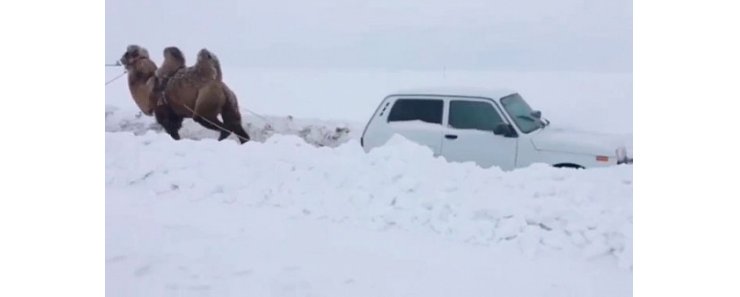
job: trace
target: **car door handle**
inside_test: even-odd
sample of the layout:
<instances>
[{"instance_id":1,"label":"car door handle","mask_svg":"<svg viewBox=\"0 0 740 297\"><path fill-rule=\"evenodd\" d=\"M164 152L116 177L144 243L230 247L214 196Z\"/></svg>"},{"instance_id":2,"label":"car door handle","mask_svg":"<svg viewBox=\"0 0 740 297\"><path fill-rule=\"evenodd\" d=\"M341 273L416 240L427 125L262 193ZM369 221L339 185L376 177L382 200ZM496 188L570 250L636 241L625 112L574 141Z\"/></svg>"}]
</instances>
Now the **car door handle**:
<instances>
[{"instance_id":1,"label":"car door handle","mask_svg":"<svg viewBox=\"0 0 740 297\"><path fill-rule=\"evenodd\" d=\"M458 136L457 135L447 134L445 136L446 139L453 139L453 140L458 138Z\"/></svg>"}]
</instances>

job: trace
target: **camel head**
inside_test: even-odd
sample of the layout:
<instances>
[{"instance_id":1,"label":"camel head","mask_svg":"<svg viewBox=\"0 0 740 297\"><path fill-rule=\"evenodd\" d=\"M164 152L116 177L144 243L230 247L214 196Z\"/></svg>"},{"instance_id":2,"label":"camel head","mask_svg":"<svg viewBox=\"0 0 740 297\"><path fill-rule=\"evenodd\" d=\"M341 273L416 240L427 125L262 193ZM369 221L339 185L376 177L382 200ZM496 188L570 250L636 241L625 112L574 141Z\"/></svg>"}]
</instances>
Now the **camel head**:
<instances>
[{"instance_id":1,"label":"camel head","mask_svg":"<svg viewBox=\"0 0 740 297\"><path fill-rule=\"evenodd\" d=\"M121 64L128 68L135 62L140 59L148 59L149 55L148 51L144 48L137 45L128 45L127 49L120 59Z\"/></svg>"},{"instance_id":2,"label":"camel head","mask_svg":"<svg viewBox=\"0 0 740 297\"><path fill-rule=\"evenodd\" d=\"M152 91L156 83L155 73L158 67L150 59L148 51L144 48L137 45L129 45L119 61L124 65L128 73L128 86L132 96L136 104L145 115L152 115L156 102L156 98Z\"/></svg>"}]
</instances>

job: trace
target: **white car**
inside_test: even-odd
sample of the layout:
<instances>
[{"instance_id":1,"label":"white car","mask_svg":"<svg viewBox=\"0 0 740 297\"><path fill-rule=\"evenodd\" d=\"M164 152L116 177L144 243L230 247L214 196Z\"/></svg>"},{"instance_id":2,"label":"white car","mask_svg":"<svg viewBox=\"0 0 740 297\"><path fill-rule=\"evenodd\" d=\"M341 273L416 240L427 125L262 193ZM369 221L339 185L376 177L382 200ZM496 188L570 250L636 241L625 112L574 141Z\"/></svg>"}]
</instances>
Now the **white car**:
<instances>
[{"instance_id":1,"label":"white car","mask_svg":"<svg viewBox=\"0 0 740 297\"><path fill-rule=\"evenodd\" d=\"M534 163L543 163L558 167L589 168L633 163L625 145L618 139L601 134L570 131L551 128L548 120L542 118L540 111L533 111L518 92L507 90L411 90L394 93L384 98L367 124L361 139L361 144L366 152L383 145L395 134L431 148L436 156L441 156L452 162L474 162L484 168L495 166L508 170L524 167Z\"/></svg>"}]
</instances>

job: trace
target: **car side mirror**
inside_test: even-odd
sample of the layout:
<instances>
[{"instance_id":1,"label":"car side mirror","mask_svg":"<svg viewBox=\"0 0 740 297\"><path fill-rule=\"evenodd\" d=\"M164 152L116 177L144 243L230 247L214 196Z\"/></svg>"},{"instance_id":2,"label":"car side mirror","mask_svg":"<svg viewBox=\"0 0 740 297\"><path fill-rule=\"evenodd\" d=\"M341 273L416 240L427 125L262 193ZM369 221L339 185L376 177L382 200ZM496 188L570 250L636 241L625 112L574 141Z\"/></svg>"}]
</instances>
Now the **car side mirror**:
<instances>
[{"instance_id":1,"label":"car side mirror","mask_svg":"<svg viewBox=\"0 0 740 297\"><path fill-rule=\"evenodd\" d=\"M531 115L534 117L538 119L540 119L542 115L541 112L542 111L536 110L538 111L533 111L532 110Z\"/></svg>"},{"instance_id":2,"label":"car side mirror","mask_svg":"<svg viewBox=\"0 0 740 297\"><path fill-rule=\"evenodd\" d=\"M515 137L517 136L516 132L511 124L508 124L503 123L499 124L494 128L493 133L496 135L501 135L505 137Z\"/></svg>"}]
</instances>

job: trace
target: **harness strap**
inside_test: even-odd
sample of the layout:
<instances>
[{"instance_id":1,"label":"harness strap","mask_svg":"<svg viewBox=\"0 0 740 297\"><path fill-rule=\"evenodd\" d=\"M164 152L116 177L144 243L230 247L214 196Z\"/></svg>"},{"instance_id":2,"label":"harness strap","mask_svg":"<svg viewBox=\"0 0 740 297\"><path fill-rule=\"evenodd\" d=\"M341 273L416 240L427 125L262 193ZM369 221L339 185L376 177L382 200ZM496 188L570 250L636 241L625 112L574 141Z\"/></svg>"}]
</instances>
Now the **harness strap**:
<instances>
[{"instance_id":1,"label":"harness strap","mask_svg":"<svg viewBox=\"0 0 740 297\"><path fill-rule=\"evenodd\" d=\"M166 95L165 89L171 79L171 76L166 77L161 79L157 77L156 81L155 86L153 90L154 92L159 93L159 98L157 102L157 106L168 104L168 99ZM180 70L185 68L185 66L181 66L177 68L176 68L174 72L176 72Z\"/></svg>"}]
</instances>

